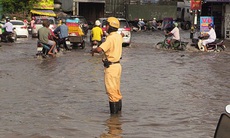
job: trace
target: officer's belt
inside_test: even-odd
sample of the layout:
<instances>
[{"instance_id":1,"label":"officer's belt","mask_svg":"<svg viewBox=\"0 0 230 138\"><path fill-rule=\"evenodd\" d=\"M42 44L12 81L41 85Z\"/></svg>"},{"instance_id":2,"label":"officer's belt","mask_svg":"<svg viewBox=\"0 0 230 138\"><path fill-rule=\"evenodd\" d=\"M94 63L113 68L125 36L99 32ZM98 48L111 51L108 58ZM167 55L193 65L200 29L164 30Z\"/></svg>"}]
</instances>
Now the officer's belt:
<instances>
[{"instance_id":1,"label":"officer's belt","mask_svg":"<svg viewBox=\"0 0 230 138\"><path fill-rule=\"evenodd\" d=\"M120 63L120 61L116 61L118 62L109 62L112 64L110 65Z\"/></svg>"}]
</instances>

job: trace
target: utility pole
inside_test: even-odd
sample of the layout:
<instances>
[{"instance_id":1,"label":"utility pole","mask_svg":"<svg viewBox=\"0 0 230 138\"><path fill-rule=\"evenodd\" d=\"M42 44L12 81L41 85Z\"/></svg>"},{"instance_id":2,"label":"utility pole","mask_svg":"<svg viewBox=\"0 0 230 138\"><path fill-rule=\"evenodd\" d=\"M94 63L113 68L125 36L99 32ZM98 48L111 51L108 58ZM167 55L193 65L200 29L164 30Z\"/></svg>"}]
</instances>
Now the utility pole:
<instances>
[{"instance_id":1,"label":"utility pole","mask_svg":"<svg viewBox=\"0 0 230 138\"><path fill-rule=\"evenodd\" d=\"M197 20L198 15L198 11L201 10L201 6L202 0L191 0L191 5L190 9L192 10L193 17L193 21L191 27L190 35L190 39L193 39L193 37L197 27L197 22L198 18Z\"/></svg>"},{"instance_id":2,"label":"utility pole","mask_svg":"<svg viewBox=\"0 0 230 138\"><path fill-rule=\"evenodd\" d=\"M194 10L192 11L193 17L193 19L191 27L190 35L190 39L193 39L194 34L197 28L197 24L198 18L197 19L198 14L198 10Z\"/></svg>"}]
</instances>

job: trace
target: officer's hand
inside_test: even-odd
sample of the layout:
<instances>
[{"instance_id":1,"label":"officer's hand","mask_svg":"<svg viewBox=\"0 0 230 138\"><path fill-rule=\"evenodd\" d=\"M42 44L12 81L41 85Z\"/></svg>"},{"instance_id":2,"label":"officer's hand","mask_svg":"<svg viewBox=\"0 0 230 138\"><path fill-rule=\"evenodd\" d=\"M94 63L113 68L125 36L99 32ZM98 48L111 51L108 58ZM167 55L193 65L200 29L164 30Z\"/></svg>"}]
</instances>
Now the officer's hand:
<instances>
[{"instance_id":1,"label":"officer's hand","mask_svg":"<svg viewBox=\"0 0 230 138\"><path fill-rule=\"evenodd\" d=\"M124 33L122 32L120 33L122 37L124 37Z\"/></svg>"}]
</instances>

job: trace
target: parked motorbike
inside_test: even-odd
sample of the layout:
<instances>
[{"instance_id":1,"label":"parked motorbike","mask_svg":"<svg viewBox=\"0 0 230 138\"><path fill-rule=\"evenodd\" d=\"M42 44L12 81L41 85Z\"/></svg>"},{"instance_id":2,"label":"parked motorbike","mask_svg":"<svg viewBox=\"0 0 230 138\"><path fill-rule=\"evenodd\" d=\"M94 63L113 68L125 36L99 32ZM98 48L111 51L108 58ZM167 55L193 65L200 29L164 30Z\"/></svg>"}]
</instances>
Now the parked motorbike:
<instances>
[{"instance_id":1,"label":"parked motorbike","mask_svg":"<svg viewBox=\"0 0 230 138\"><path fill-rule=\"evenodd\" d=\"M213 42L206 45L207 51L208 52L212 52L212 51L216 52L220 52L225 50L226 48L226 46L224 44L224 40L217 40ZM197 45L198 49L201 51L205 51L205 49L203 45L202 46L202 41L208 38L206 37L200 36L198 37L199 39Z\"/></svg>"},{"instance_id":2,"label":"parked motorbike","mask_svg":"<svg viewBox=\"0 0 230 138\"><path fill-rule=\"evenodd\" d=\"M229 138L230 134L230 105L227 105L226 108L226 112L222 113L220 116L217 126L215 131L214 138Z\"/></svg>"},{"instance_id":3,"label":"parked motorbike","mask_svg":"<svg viewBox=\"0 0 230 138\"><path fill-rule=\"evenodd\" d=\"M171 41L170 37L172 36L166 35L165 34L165 39L162 41L157 43L156 46L157 48L170 49L179 50L183 51L186 50L186 45L187 47L188 42L179 41L175 41L174 45L172 47L170 44L170 39Z\"/></svg>"}]
</instances>

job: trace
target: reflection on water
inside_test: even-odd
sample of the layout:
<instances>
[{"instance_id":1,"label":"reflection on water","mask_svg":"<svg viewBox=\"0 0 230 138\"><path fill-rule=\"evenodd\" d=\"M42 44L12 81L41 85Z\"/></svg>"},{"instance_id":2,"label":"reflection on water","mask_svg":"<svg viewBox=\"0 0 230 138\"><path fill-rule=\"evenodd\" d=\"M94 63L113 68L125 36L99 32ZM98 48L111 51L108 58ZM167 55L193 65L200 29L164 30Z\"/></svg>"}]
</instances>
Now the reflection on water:
<instances>
[{"instance_id":1,"label":"reflection on water","mask_svg":"<svg viewBox=\"0 0 230 138\"><path fill-rule=\"evenodd\" d=\"M107 129L105 130L106 132L100 135L100 138L121 138L122 136L121 137L122 131L122 124L120 120L120 116L119 114L117 115L111 115L110 118L105 121Z\"/></svg>"}]
</instances>

